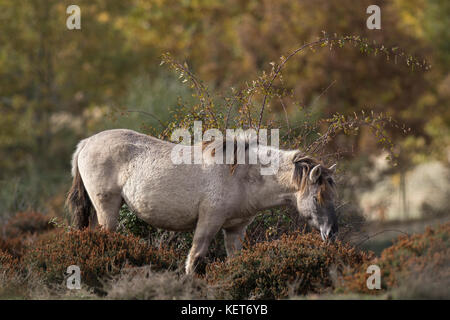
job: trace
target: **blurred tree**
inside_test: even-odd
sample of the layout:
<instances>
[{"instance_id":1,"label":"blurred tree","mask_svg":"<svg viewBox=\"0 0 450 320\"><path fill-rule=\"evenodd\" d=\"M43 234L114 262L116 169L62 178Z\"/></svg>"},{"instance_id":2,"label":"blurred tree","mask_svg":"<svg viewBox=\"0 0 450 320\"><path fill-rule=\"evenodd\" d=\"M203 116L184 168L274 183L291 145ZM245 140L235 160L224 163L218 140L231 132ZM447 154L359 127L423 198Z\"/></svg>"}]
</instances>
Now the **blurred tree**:
<instances>
[{"instance_id":1,"label":"blurred tree","mask_svg":"<svg viewBox=\"0 0 450 320\"><path fill-rule=\"evenodd\" d=\"M240 1L235 0L221 1L168 1L138 2L134 15L135 19L128 22L132 41L141 42L140 47L158 48L160 52L170 51L178 60L187 59L195 72L215 87L222 89L253 79L262 70L270 68L269 62L278 60L281 54L286 54L302 44L316 39L322 32L342 34L357 34L388 46L401 48L418 56L432 57L435 43L425 40L425 16L420 9L428 4L424 0L404 1L334 1L290 1L286 0ZM418 110L418 102L434 84L434 79L427 77L421 72L414 72L402 63L387 61L382 57L375 58L362 55L357 49L345 47L331 51L323 50L303 54L291 62L284 74L284 84L295 91L295 99L300 100L301 105L313 108L328 116L337 111L350 114L363 108L388 113L401 122L405 123L413 129L413 134L428 140L429 136L425 130L426 120ZM382 30L368 30L366 26L366 8L372 4L378 4L382 11ZM370 144L370 135L360 135L356 148ZM275 104L271 112L281 112L281 105ZM302 117L297 110L287 110L296 117ZM431 117L435 110L428 110ZM365 148L369 153L374 150Z\"/></svg>"},{"instance_id":2,"label":"blurred tree","mask_svg":"<svg viewBox=\"0 0 450 320\"><path fill-rule=\"evenodd\" d=\"M0 160L2 169L0 175L22 169L30 163L47 166L51 168L60 163L53 158L58 155L58 150L53 150L52 117L55 113L68 112L79 115L87 107L95 104L114 103L121 96L128 81L139 66L134 63L134 49L126 44L114 17L127 13L127 6L119 2L115 4L104 1L80 1L82 24L82 30L67 30L66 25L66 11L69 1L28 1L20 4L15 1L2 0L0 4L2 32L0 40L0 110L2 115L0 119Z\"/></svg>"},{"instance_id":3,"label":"blurred tree","mask_svg":"<svg viewBox=\"0 0 450 320\"><path fill-rule=\"evenodd\" d=\"M315 113L328 116L337 111L350 114L363 108L386 112L412 128L412 135L404 140L403 149L419 156L419 160L430 154L430 145L436 150L448 143L450 78L449 73L449 3L445 0L380 0L342 1L238 0L131 0L125 1L81 0L76 3L81 9L81 30L66 29L66 7L73 3L66 0L28 1L0 0L0 175L15 174L31 163L53 170L59 165L66 168L74 142L69 127L56 132L55 124L62 113L73 117L87 114L86 110L101 106L108 109L126 106L147 89L133 84L139 79L150 79L149 83L162 83L157 79L166 77L158 66L160 54L170 51L177 60L186 60L199 77L218 90L225 91L231 86L242 86L275 61L299 46L320 36L322 31L332 34L357 34L387 46L398 47L430 60L435 68L426 74L412 71L403 64L362 54L355 48L325 49L304 53L291 62L284 73L284 84L294 92L295 99ZM381 7L381 30L367 30L366 25L366 7L374 3ZM372 152L369 135L362 134L355 138L357 152ZM276 116L283 109L275 102L267 117ZM288 109L293 122L302 119L302 112ZM91 134L84 119L78 134L84 136ZM164 107L153 108L158 113L165 113ZM349 140L341 140L340 144L347 145ZM158 101L162 99L147 99L141 101Z\"/></svg>"}]
</instances>

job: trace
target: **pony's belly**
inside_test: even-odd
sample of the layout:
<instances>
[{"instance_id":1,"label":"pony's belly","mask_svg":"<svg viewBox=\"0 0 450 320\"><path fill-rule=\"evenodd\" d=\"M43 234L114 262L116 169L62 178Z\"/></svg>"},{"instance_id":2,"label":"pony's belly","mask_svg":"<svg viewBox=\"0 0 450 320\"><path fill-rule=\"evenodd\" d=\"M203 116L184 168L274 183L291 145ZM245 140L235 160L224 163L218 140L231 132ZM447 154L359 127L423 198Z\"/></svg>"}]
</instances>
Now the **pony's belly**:
<instances>
[{"instance_id":1,"label":"pony's belly","mask_svg":"<svg viewBox=\"0 0 450 320\"><path fill-rule=\"evenodd\" d=\"M178 203L177 199L170 200L168 197L157 197L154 199L151 197L144 199L140 199L136 197L126 199L126 202L132 211L141 219L153 227L174 231L184 231L193 230L196 225L198 214L191 206L187 206L187 203Z\"/></svg>"},{"instance_id":2,"label":"pony's belly","mask_svg":"<svg viewBox=\"0 0 450 320\"><path fill-rule=\"evenodd\" d=\"M197 222L197 217L192 215L187 215L185 211L184 213L171 211L173 212L166 211L153 210L142 212L136 211L137 216L144 221L150 225L154 227L172 231L189 231L194 230Z\"/></svg>"},{"instance_id":3,"label":"pony's belly","mask_svg":"<svg viewBox=\"0 0 450 320\"><path fill-rule=\"evenodd\" d=\"M122 191L122 196L125 201L133 212L140 218L152 226L168 230L179 231L191 230L195 228L198 216L198 197L190 192L180 184L178 188L174 188L174 184L170 185L156 179L145 179L145 182L139 182L138 179L131 179L124 187Z\"/></svg>"}]
</instances>

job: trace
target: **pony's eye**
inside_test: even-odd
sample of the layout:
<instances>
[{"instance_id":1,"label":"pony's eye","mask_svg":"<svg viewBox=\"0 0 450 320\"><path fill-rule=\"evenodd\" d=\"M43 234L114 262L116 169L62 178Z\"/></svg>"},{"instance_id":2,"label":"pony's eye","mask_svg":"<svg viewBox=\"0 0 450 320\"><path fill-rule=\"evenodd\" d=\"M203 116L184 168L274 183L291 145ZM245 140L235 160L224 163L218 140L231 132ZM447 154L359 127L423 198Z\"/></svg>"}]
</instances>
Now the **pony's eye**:
<instances>
[{"instance_id":1,"label":"pony's eye","mask_svg":"<svg viewBox=\"0 0 450 320\"><path fill-rule=\"evenodd\" d=\"M318 200L316 196L314 196L313 199L316 204L318 203Z\"/></svg>"}]
</instances>

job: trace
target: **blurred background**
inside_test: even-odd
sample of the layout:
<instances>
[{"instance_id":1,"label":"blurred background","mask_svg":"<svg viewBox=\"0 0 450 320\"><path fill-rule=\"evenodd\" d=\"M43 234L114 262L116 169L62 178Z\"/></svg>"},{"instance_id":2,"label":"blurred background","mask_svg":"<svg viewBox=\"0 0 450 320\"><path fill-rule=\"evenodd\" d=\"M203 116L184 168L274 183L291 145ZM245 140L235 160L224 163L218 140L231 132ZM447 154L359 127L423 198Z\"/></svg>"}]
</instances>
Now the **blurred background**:
<instances>
[{"instance_id":1,"label":"blurred background","mask_svg":"<svg viewBox=\"0 0 450 320\"><path fill-rule=\"evenodd\" d=\"M429 71L412 70L404 65L378 57L361 54L357 48L321 49L299 55L290 62L283 75L285 86L292 90L300 108L289 107L287 111L291 124L301 121L305 109L317 119L329 117L336 112L350 115L363 109L386 113L412 129L407 135L393 129L390 133L399 157L397 166L391 166L376 143L376 138L363 129L357 136L341 136L332 144L335 149L351 150L339 161L340 193L343 209L363 218L364 222L357 231L366 232L358 239L376 251L402 232L421 231L427 225L448 221L450 201L450 2L446 0L392 0L388 1L262 0L195 0L67 1L63 0L29 1L0 0L0 225L17 212L36 211L63 218L65 196L71 182L70 159L78 140L108 128L128 128L147 133L150 126L157 127L159 122L147 114L152 113L162 121L169 121L180 100L190 102L192 92L166 66L160 66L162 53L170 52L176 60L188 63L192 71L212 90L224 95L254 79L264 70L270 70L270 64L305 43L316 40L324 32L341 35L358 35L390 47L398 47L413 55L427 60L432 67ZM373 3L381 7L381 30L368 30L366 8ZM81 8L81 30L68 30L66 8L74 3ZM282 114L283 110L275 106L270 112Z\"/></svg>"}]
</instances>

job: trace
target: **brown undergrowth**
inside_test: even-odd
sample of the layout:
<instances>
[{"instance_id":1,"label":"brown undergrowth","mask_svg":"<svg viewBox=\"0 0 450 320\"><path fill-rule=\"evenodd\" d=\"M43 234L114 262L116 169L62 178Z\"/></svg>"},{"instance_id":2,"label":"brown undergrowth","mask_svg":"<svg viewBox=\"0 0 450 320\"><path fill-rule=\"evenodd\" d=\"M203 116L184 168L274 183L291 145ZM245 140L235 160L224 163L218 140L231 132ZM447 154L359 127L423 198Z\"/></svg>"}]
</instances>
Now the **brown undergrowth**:
<instances>
[{"instance_id":1,"label":"brown undergrowth","mask_svg":"<svg viewBox=\"0 0 450 320\"><path fill-rule=\"evenodd\" d=\"M424 233L401 237L378 257L341 242L326 243L315 233L292 232L279 238L248 244L241 253L229 259L219 259L207 266L204 276L188 277L184 276L182 267L187 256L183 250L162 246L154 247L149 241L133 235L110 232L101 229L77 231L58 227L49 228L42 223L43 217L28 220L30 225L17 223L19 219L26 220L25 213L5 224L3 234L13 238L3 236L0 241L0 297L36 297L37 292L50 292L51 297L63 297L68 294L64 284L68 265L80 266L83 290L90 292L95 289L90 297L105 296L112 299L186 299L191 296L197 299L210 298L255 299L276 299L315 294L328 296L341 293L362 294L391 294L395 297L428 297L431 292L434 297L447 297L450 274L450 223L427 229ZM382 290L368 290L366 284L368 276L366 270L370 264L377 264L381 271ZM154 285L164 288L157 292Z\"/></svg>"},{"instance_id":2,"label":"brown undergrowth","mask_svg":"<svg viewBox=\"0 0 450 320\"><path fill-rule=\"evenodd\" d=\"M424 233L411 235L400 236L393 245L382 251L381 256L367 263L361 272L354 272L345 276L342 286L343 291L348 292L371 293L369 294L384 292L398 288L404 287L408 287L410 283L414 282L416 287L417 281L422 280L420 285L424 291L428 287L442 284L438 287L446 287L447 297L450 292L448 288L450 276L450 221L435 228L428 227ZM370 264L374 264L380 266L381 278L381 290L368 290L366 283L368 275L365 271Z\"/></svg>"},{"instance_id":3,"label":"brown undergrowth","mask_svg":"<svg viewBox=\"0 0 450 320\"><path fill-rule=\"evenodd\" d=\"M245 248L242 253L226 261L214 263L208 266L206 278L209 284L221 287L222 291L222 297L236 299L247 299L251 298L264 299L276 299L285 298L292 294L299 294L318 293L328 291L333 287L333 277L342 273L345 268L359 269L364 263L371 260L372 255L361 252L350 246L339 242L327 245L315 232L306 234L299 234L283 235L281 239L268 242L261 242L252 247Z\"/></svg>"}]
</instances>

